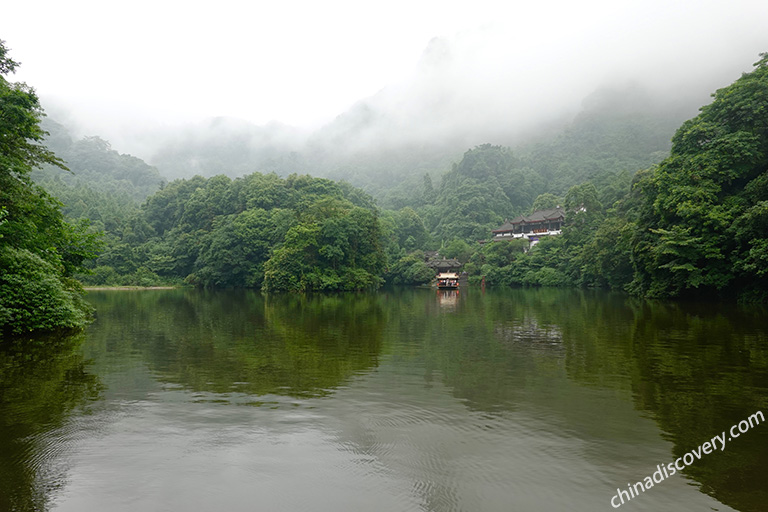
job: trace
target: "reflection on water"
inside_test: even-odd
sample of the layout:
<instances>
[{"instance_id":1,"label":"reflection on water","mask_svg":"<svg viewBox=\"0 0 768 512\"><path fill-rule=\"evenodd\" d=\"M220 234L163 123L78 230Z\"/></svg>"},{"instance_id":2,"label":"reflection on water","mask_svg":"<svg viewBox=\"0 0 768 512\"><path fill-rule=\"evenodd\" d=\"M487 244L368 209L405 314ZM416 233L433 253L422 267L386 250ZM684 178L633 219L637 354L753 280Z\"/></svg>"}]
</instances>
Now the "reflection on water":
<instances>
[{"instance_id":1,"label":"reflection on water","mask_svg":"<svg viewBox=\"0 0 768 512\"><path fill-rule=\"evenodd\" d=\"M89 371L88 365L75 349L82 340L82 336L52 336L33 339L20 339L15 342L6 342L0 351L0 511L32 511L45 510L53 493L63 485L62 475L67 469L68 446L60 441L60 429L74 410L87 415L87 403L98 398L101 388L98 377Z\"/></svg>"},{"instance_id":2,"label":"reflection on water","mask_svg":"<svg viewBox=\"0 0 768 512\"><path fill-rule=\"evenodd\" d=\"M119 341L119 352L135 354L162 382L178 384L189 389L219 394L242 394L255 397L271 394L308 397L324 395L354 374L376 366L382 340L385 317L374 295L362 295L353 297L281 295L267 298L257 293L241 291L221 293L182 290L163 293L113 293L93 294L92 301L97 308L98 321L89 335L89 355L95 358L111 353L113 344Z\"/></svg>"},{"instance_id":3,"label":"reflection on water","mask_svg":"<svg viewBox=\"0 0 768 512\"><path fill-rule=\"evenodd\" d=\"M438 303L440 307L448 311L456 311L459 301L459 295L460 291L457 289L438 289L436 293L437 293L437 297Z\"/></svg>"},{"instance_id":4,"label":"reflection on water","mask_svg":"<svg viewBox=\"0 0 768 512\"><path fill-rule=\"evenodd\" d=\"M605 510L617 488L636 481L758 410L768 411L768 334L762 309L634 301L615 294L550 290L464 290L392 289L373 294L266 296L246 291L208 292L190 290L90 293L98 317L81 344L65 350L32 352L31 359L10 349L2 353L1 508L9 510L312 510L456 511L465 510ZM651 510L764 510L767 496L763 476L768 467L768 424L754 430L640 496L630 506Z\"/></svg>"}]
</instances>

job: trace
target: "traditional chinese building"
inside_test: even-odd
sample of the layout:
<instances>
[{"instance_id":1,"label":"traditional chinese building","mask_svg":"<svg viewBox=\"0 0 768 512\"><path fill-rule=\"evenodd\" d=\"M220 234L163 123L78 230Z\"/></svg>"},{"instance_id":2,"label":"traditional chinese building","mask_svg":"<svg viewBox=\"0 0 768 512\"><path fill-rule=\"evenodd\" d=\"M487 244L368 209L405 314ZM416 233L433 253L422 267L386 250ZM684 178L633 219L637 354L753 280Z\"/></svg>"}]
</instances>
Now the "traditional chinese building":
<instances>
[{"instance_id":1,"label":"traditional chinese building","mask_svg":"<svg viewBox=\"0 0 768 512\"><path fill-rule=\"evenodd\" d=\"M427 260L426 263L427 266L434 269L437 273L456 272L463 265L456 259L447 259L444 257L435 256Z\"/></svg>"},{"instance_id":2,"label":"traditional chinese building","mask_svg":"<svg viewBox=\"0 0 768 512\"><path fill-rule=\"evenodd\" d=\"M542 236L560 235L565 218L565 212L559 205L558 207L544 210L538 210L527 216L519 216L510 220L506 220L504 224L497 229L492 231L493 234L492 241L510 240L520 238L525 238L535 242Z\"/></svg>"}]
</instances>

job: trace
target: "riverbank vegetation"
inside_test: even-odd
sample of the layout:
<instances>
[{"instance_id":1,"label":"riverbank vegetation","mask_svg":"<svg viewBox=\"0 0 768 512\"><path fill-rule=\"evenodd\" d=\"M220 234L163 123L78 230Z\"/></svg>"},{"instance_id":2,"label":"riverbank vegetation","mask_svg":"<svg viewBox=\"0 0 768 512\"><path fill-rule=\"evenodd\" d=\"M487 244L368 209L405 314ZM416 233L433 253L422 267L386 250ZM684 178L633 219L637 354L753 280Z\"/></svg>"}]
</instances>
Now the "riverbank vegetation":
<instances>
[{"instance_id":1,"label":"riverbank vegetation","mask_svg":"<svg viewBox=\"0 0 768 512\"><path fill-rule=\"evenodd\" d=\"M51 165L66 170L64 163L42 144L45 134L39 125L43 114L35 91L25 84L8 81L8 77L19 65L9 57L2 41L0 41L0 333L18 334L40 330L68 329L79 328L87 322L90 307L83 301L80 283L73 276L83 270L85 262L94 256L98 245L96 235L88 232L87 222L69 223L65 221L59 202L41 187L33 182L30 176L32 169L44 165Z\"/></svg>"}]
</instances>

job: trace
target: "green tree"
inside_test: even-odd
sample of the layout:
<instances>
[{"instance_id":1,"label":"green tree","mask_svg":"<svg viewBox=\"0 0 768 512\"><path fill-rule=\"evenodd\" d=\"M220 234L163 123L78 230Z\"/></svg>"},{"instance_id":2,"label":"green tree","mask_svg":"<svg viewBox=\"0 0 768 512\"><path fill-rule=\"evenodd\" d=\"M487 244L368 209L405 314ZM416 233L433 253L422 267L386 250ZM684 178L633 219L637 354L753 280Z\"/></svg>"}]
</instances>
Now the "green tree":
<instances>
[{"instance_id":1,"label":"green tree","mask_svg":"<svg viewBox=\"0 0 768 512\"><path fill-rule=\"evenodd\" d=\"M471 245L460 239L453 239L440 250L440 254L448 258L454 258L458 260L462 263L467 263L474 252L477 244Z\"/></svg>"},{"instance_id":2,"label":"green tree","mask_svg":"<svg viewBox=\"0 0 768 512\"><path fill-rule=\"evenodd\" d=\"M196 263L197 268L186 280L199 286L214 287L230 286L260 287L264 275L263 266L270 256L270 247L275 241L275 226L271 212L258 208L253 208L236 215L225 216L216 219L213 230L207 235Z\"/></svg>"},{"instance_id":3,"label":"green tree","mask_svg":"<svg viewBox=\"0 0 768 512\"><path fill-rule=\"evenodd\" d=\"M396 233L399 245L408 251L425 248L429 240L429 235L423 222L419 215L410 207L405 207L398 211L395 219L396 225Z\"/></svg>"},{"instance_id":4,"label":"green tree","mask_svg":"<svg viewBox=\"0 0 768 512\"><path fill-rule=\"evenodd\" d=\"M551 193L545 193L539 195L535 200L532 207L532 211L536 211L546 209L554 208L563 204L563 199Z\"/></svg>"},{"instance_id":5,"label":"green tree","mask_svg":"<svg viewBox=\"0 0 768 512\"><path fill-rule=\"evenodd\" d=\"M302 208L301 222L289 229L281 246L274 250L271 257L264 265L264 288L269 291L340 290L355 290L378 287L383 280L378 276L383 272L385 257L380 241L381 237L378 220L375 213L367 209L355 206L348 201L327 195Z\"/></svg>"},{"instance_id":6,"label":"green tree","mask_svg":"<svg viewBox=\"0 0 768 512\"><path fill-rule=\"evenodd\" d=\"M436 198L436 192L434 188L432 179L429 173L425 173L423 179L423 194L422 199L425 204L433 203Z\"/></svg>"},{"instance_id":7,"label":"green tree","mask_svg":"<svg viewBox=\"0 0 768 512\"><path fill-rule=\"evenodd\" d=\"M768 243L764 228L764 209L760 202L768 200L768 115L768 54L763 54L752 72L745 74L729 86L716 92L712 103L702 108L698 116L684 123L675 134L670 156L651 172L643 175L637 186L641 189L643 200L632 246L632 253L636 268L633 290L655 296L686 296L695 292L723 296L748 293L765 294L768 288L762 251Z\"/></svg>"},{"instance_id":8,"label":"green tree","mask_svg":"<svg viewBox=\"0 0 768 512\"><path fill-rule=\"evenodd\" d=\"M419 251L415 251L398 259L388 270L386 274L386 279L389 284L402 285L419 285L429 283L435 276L435 271L426 265L423 252Z\"/></svg>"},{"instance_id":9,"label":"green tree","mask_svg":"<svg viewBox=\"0 0 768 512\"><path fill-rule=\"evenodd\" d=\"M84 262L94 257L98 246L96 236L87 234L87 227L84 223L73 227L65 222L58 202L31 181L30 174L33 168L48 164L66 168L62 162L42 144L45 134L40 125L43 114L36 93L24 83L10 83L5 76L14 71L19 64L8 57L4 41L0 41L0 203L4 216L0 227L0 331L17 334L31 331L81 327L86 323L89 309L82 299L82 288L71 276L83 267Z\"/></svg>"}]
</instances>

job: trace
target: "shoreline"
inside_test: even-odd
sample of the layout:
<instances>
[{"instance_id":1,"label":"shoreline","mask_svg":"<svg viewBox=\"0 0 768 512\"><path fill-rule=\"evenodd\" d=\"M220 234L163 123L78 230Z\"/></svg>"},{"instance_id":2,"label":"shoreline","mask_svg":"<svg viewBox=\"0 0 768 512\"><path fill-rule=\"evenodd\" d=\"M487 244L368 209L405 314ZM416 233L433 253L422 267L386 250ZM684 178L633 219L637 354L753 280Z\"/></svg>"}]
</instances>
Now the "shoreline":
<instances>
[{"instance_id":1,"label":"shoreline","mask_svg":"<svg viewBox=\"0 0 768 512\"><path fill-rule=\"evenodd\" d=\"M89 291L119 290L167 290L176 289L179 287L173 286L150 286L146 287L138 286L87 286L89 287L84 286L82 290Z\"/></svg>"}]
</instances>

